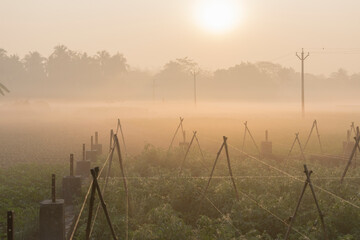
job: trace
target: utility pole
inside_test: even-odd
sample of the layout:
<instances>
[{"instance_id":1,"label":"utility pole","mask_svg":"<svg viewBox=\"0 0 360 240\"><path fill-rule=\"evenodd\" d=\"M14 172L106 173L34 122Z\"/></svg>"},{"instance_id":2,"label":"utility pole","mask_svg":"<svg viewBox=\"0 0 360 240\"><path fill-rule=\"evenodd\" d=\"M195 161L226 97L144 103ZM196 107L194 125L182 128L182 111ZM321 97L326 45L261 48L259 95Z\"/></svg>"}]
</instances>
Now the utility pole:
<instances>
[{"instance_id":1,"label":"utility pole","mask_svg":"<svg viewBox=\"0 0 360 240\"><path fill-rule=\"evenodd\" d=\"M192 70L191 73L193 75L194 85L194 103L196 107L197 104L197 97L196 82L196 78L199 72L194 70Z\"/></svg>"},{"instance_id":2,"label":"utility pole","mask_svg":"<svg viewBox=\"0 0 360 240\"><path fill-rule=\"evenodd\" d=\"M152 98L154 103L155 101L155 85L156 87L155 82L155 77L153 80L153 84L152 89L153 87L152 91L153 89L152 93Z\"/></svg>"},{"instance_id":3,"label":"utility pole","mask_svg":"<svg viewBox=\"0 0 360 240\"><path fill-rule=\"evenodd\" d=\"M304 119L305 114L305 110L304 95L304 63L305 59L309 56L309 51L305 57L304 54L304 50L302 47L301 57L296 51L296 55L301 61L301 79L302 83L301 81L302 89L301 93L302 99L302 116Z\"/></svg>"}]
</instances>

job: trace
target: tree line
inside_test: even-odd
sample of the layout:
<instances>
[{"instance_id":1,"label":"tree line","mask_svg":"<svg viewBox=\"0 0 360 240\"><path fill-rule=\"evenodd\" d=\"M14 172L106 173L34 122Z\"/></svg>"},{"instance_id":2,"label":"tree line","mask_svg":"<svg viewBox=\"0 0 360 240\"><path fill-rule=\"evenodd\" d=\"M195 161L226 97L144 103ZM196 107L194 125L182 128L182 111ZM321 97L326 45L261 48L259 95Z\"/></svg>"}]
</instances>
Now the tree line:
<instances>
[{"instance_id":1,"label":"tree line","mask_svg":"<svg viewBox=\"0 0 360 240\"><path fill-rule=\"evenodd\" d=\"M294 100L299 98L300 80L300 73L293 69L269 62L243 62L225 69L218 69L214 71L202 70L196 62L186 57L172 60L168 62L157 72L147 71L130 67L123 54L119 53L112 54L104 50L92 55L72 50L63 45L57 45L48 57L44 57L37 51L30 52L21 59L18 55L8 54L5 49L0 49L0 95L12 91L6 96L13 97L36 98L47 98L51 97L62 98L81 98L127 100L148 100L152 99L165 101L178 100L191 100L193 93L193 71L197 71L198 96L206 100L250 100L254 101L273 100ZM360 85L360 73L349 75L343 68L327 76L310 74L306 74L306 94L313 100L318 100L339 97L347 99L357 98L356 90Z\"/></svg>"}]
</instances>

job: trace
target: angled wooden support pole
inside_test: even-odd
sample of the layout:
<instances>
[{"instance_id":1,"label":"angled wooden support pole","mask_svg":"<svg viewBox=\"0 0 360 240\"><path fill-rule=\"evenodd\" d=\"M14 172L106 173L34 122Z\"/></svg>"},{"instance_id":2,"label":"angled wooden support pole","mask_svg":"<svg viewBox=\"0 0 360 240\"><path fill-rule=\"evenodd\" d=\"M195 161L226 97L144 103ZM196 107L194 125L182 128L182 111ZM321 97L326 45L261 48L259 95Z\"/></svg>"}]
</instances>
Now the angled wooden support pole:
<instances>
[{"instance_id":1,"label":"angled wooden support pole","mask_svg":"<svg viewBox=\"0 0 360 240\"><path fill-rule=\"evenodd\" d=\"M246 138L247 130L247 121L245 121L244 124L245 128L244 129L244 134L243 138L242 151L244 151Z\"/></svg>"},{"instance_id":2,"label":"angled wooden support pole","mask_svg":"<svg viewBox=\"0 0 360 240\"><path fill-rule=\"evenodd\" d=\"M317 133L319 144L321 153L323 153L323 147L321 141L319 132L317 122L317 120L315 120L316 131Z\"/></svg>"},{"instance_id":3,"label":"angled wooden support pole","mask_svg":"<svg viewBox=\"0 0 360 240\"><path fill-rule=\"evenodd\" d=\"M119 127L123 143L124 147L125 156L127 156L127 148L126 147L124 134L122 129L122 125L121 124L120 119L118 119Z\"/></svg>"},{"instance_id":4,"label":"angled wooden support pole","mask_svg":"<svg viewBox=\"0 0 360 240\"><path fill-rule=\"evenodd\" d=\"M259 148L256 143L256 142L251 133L248 127L246 126L248 133L251 138L253 143L256 148L256 149L259 153L260 155L260 151Z\"/></svg>"},{"instance_id":5,"label":"angled wooden support pole","mask_svg":"<svg viewBox=\"0 0 360 240\"><path fill-rule=\"evenodd\" d=\"M312 195L316 205L320 220L321 220L322 228L324 236L324 239L327 240L328 238L325 226L324 217L324 216L321 211L313 187L310 176L311 176L312 172L307 169L307 165L305 163L304 168L304 172L306 176L306 179L296 207L294 213L292 217L289 218L291 219L284 239L286 240L288 239L294 222L301 203L303 197L307 186L309 185L312 193Z\"/></svg>"},{"instance_id":6,"label":"angled wooden support pole","mask_svg":"<svg viewBox=\"0 0 360 240\"><path fill-rule=\"evenodd\" d=\"M114 142L118 156L120 168L123 180L124 188L126 196L126 207L125 205L126 213L126 220L125 218L126 224L126 234L125 239L127 240L128 238L129 219L129 216L131 213L130 198L128 188L127 181L124 168L123 165L123 161L121 152L120 147L119 141L116 133L114 136Z\"/></svg>"},{"instance_id":7,"label":"angled wooden support pole","mask_svg":"<svg viewBox=\"0 0 360 240\"><path fill-rule=\"evenodd\" d=\"M316 120L314 120L314 121L309 134L304 146L304 150L305 150L309 141L311 136L316 123Z\"/></svg>"},{"instance_id":8,"label":"angled wooden support pole","mask_svg":"<svg viewBox=\"0 0 360 240\"><path fill-rule=\"evenodd\" d=\"M121 122L120 124L120 120L119 117L117 123L116 132L114 133L118 134L120 128Z\"/></svg>"},{"instance_id":9,"label":"angled wooden support pole","mask_svg":"<svg viewBox=\"0 0 360 240\"><path fill-rule=\"evenodd\" d=\"M210 182L212 178L217 162L221 153L223 148L224 148L225 143L223 142L218 152L214 163L211 171L209 179L204 191L203 196L206 196L207 191L210 184Z\"/></svg>"},{"instance_id":10,"label":"angled wooden support pole","mask_svg":"<svg viewBox=\"0 0 360 240\"><path fill-rule=\"evenodd\" d=\"M169 153L170 150L172 146L174 141L179 129L181 128L179 127L183 128L182 121L183 123L184 118L181 118L180 116L180 122L174 134L168 149L167 153ZM182 130L183 132L183 129Z\"/></svg>"},{"instance_id":11,"label":"angled wooden support pole","mask_svg":"<svg viewBox=\"0 0 360 240\"><path fill-rule=\"evenodd\" d=\"M311 181L310 176L312 172L312 171L309 172L306 165L304 165L304 171L306 175L307 179L307 181L311 190L314 201L316 205L319 216L322 226L323 233L324 235L324 239L327 240L328 238L325 226L324 217L324 216L321 210L315 194L315 192Z\"/></svg>"},{"instance_id":12,"label":"angled wooden support pole","mask_svg":"<svg viewBox=\"0 0 360 240\"><path fill-rule=\"evenodd\" d=\"M110 138L109 151L111 151L113 143L113 138L114 132L112 128L110 131Z\"/></svg>"},{"instance_id":13,"label":"angled wooden support pole","mask_svg":"<svg viewBox=\"0 0 360 240\"><path fill-rule=\"evenodd\" d=\"M180 121L181 130L184 144L186 141L186 132L184 130L183 126L182 121ZM181 120L181 118L179 119Z\"/></svg>"},{"instance_id":14,"label":"angled wooden support pole","mask_svg":"<svg viewBox=\"0 0 360 240\"><path fill-rule=\"evenodd\" d=\"M317 120L314 120L313 123L312 127L309 134L303 149L305 151L306 148L310 139L314 129L316 130L316 132L320 148L321 153L323 153L323 150L321 141L319 132L317 122Z\"/></svg>"},{"instance_id":15,"label":"angled wooden support pole","mask_svg":"<svg viewBox=\"0 0 360 240\"><path fill-rule=\"evenodd\" d=\"M204 197L205 197L209 186L218 160L223 148L225 148L226 155L227 159L229 173L234 187L235 195L236 193L236 197L239 201L239 196L238 191L236 187L235 181L233 176L231 167L229 154L228 149L227 141L227 137L223 136L223 142L218 152L212 169L210 175L209 179L204 191L203 196Z\"/></svg>"},{"instance_id":16,"label":"angled wooden support pole","mask_svg":"<svg viewBox=\"0 0 360 240\"><path fill-rule=\"evenodd\" d=\"M88 219L87 221L86 234L85 239L88 240L90 239L90 232L92 219L94 202L95 200L96 186L95 188L94 179L91 186L91 193L89 203ZM99 169L98 167L95 168L90 170L91 174L93 174L93 171L96 179L98 177Z\"/></svg>"},{"instance_id":17,"label":"angled wooden support pole","mask_svg":"<svg viewBox=\"0 0 360 240\"><path fill-rule=\"evenodd\" d=\"M196 137L197 132L195 130L193 133L193 136L191 140L189 146L188 144L187 150L184 156L184 158L181 164L179 174L181 174L185 163L185 161L189 152L193 142Z\"/></svg>"},{"instance_id":18,"label":"angled wooden support pole","mask_svg":"<svg viewBox=\"0 0 360 240\"><path fill-rule=\"evenodd\" d=\"M293 149L296 142L298 143L301 153L301 155L304 161L306 161L306 160L302 146L298 136L299 136L299 133L295 133L295 138L291 148L288 154L288 158L289 157Z\"/></svg>"},{"instance_id":19,"label":"angled wooden support pole","mask_svg":"<svg viewBox=\"0 0 360 240\"><path fill-rule=\"evenodd\" d=\"M202 149L200 145L199 139L198 139L197 135L195 135L195 139L197 143L202 159L201 164L202 162L203 167L207 170L209 170L207 166L206 167L205 159Z\"/></svg>"},{"instance_id":20,"label":"angled wooden support pole","mask_svg":"<svg viewBox=\"0 0 360 240\"><path fill-rule=\"evenodd\" d=\"M359 147L360 135L359 135L355 137L355 144L351 153L348 161L343 173L341 177L341 183L342 183L347 172L349 167L350 166L356 152L356 151ZM359 129L359 127L356 128Z\"/></svg>"},{"instance_id":21,"label":"angled wooden support pole","mask_svg":"<svg viewBox=\"0 0 360 240\"><path fill-rule=\"evenodd\" d=\"M354 122L352 122L350 126L350 130L351 134L353 131L355 136L356 136L356 131Z\"/></svg>"},{"instance_id":22,"label":"angled wooden support pole","mask_svg":"<svg viewBox=\"0 0 360 240\"><path fill-rule=\"evenodd\" d=\"M228 149L227 141L227 137L223 136L224 144L227 160L229 173L232 181L236 196L237 200L239 200L239 195L235 182L232 171L230 160Z\"/></svg>"},{"instance_id":23,"label":"angled wooden support pole","mask_svg":"<svg viewBox=\"0 0 360 240\"><path fill-rule=\"evenodd\" d=\"M288 228L284 239L287 240L291 231L293 224L295 221L296 216L299 208L300 206L301 201L305 192L306 188L308 184L308 182L309 181L305 180L304 186L301 193L297 203L297 205L295 209L294 213L292 217L290 217L290 225L289 223Z\"/></svg>"},{"instance_id":24,"label":"angled wooden support pole","mask_svg":"<svg viewBox=\"0 0 360 240\"><path fill-rule=\"evenodd\" d=\"M296 133L296 136L293 142L287 157L289 157L294 147L297 140L298 133Z\"/></svg>"},{"instance_id":25,"label":"angled wooden support pole","mask_svg":"<svg viewBox=\"0 0 360 240\"><path fill-rule=\"evenodd\" d=\"M104 211L104 213L106 217L107 222L109 226L112 236L114 240L117 240L117 238L112 225L108 212L107 207L102 195L97 179L98 171L94 169L91 169L91 174L93 178L93 186L95 186L95 188L98 194L101 205Z\"/></svg>"},{"instance_id":26,"label":"angled wooden support pole","mask_svg":"<svg viewBox=\"0 0 360 240\"><path fill-rule=\"evenodd\" d=\"M112 164L114 149L114 147L112 147L110 151L109 159L109 163L105 178L105 184L103 186L102 191L101 191L104 196L104 194L108 184L111 168ZM100 204L102 203L98 203L98 205L97 205L94 217L94 221L92 221L92 224L90 229L89 238L90 238L94 228L95 223L98 213L98 212L100 208ZM96 171L96 168L95 169Z\"/></svg>"},{"instance_id":27,"label":"angled wooden support pole","mask_svg":"<svg viewBox=\"0 0 360 240\"><path fill-rule=\"evenodd\" d=\"M260 154L260 152L259 148L256 143L256 142L251 133L247 125L247 121L245 122L244 123L245 129L243 141L242 151L244 151L246 137L246 133L248 133L255 147L259 154Z\"/></svg>"}]
</instances>

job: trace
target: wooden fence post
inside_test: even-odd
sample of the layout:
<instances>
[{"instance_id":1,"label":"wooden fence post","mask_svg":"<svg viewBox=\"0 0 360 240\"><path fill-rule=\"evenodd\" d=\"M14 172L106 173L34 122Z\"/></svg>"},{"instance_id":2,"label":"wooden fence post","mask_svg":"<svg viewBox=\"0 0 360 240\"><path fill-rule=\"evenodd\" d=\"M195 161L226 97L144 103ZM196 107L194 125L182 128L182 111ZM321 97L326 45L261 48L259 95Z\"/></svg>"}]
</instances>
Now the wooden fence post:
<instances>
[{"instance_id":1,"label":"wooden fence post","mask_svg":"<svg viewBox=\"0 0 360 240\"><path fill-rule=\"evenodd\" d=\"M7 240L14 240L14 212L12 211L8 211L7 214Z\"/></svg>"}]
</instances>

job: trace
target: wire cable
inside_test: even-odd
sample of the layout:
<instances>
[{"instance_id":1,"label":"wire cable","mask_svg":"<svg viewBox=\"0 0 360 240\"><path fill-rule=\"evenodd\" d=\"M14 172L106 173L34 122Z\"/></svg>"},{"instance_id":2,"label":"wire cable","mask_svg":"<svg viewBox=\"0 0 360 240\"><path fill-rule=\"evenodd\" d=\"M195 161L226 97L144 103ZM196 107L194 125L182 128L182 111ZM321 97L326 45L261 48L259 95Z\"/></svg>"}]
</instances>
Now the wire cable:
<instances>
[{"instance_id":1,"label":"wire cable","mask_svg":"<svg viewBox=\"0 0 360 240\"><path fill-rule=\"evenodd\" d=\"M304 181L284 171L269 164L259 159L244 152L236 147L229 144L229 146L238 151L241 152L248 157L265 165L269 167L286 175L291 178L298 181L302 182ZM360 206L357 205L327 190L319 186L315 185L312 183L313 186L318 189L326 193L327 193L337 199L354 207L358 209L360 209Z\"/></svg>"}]
</instances>

